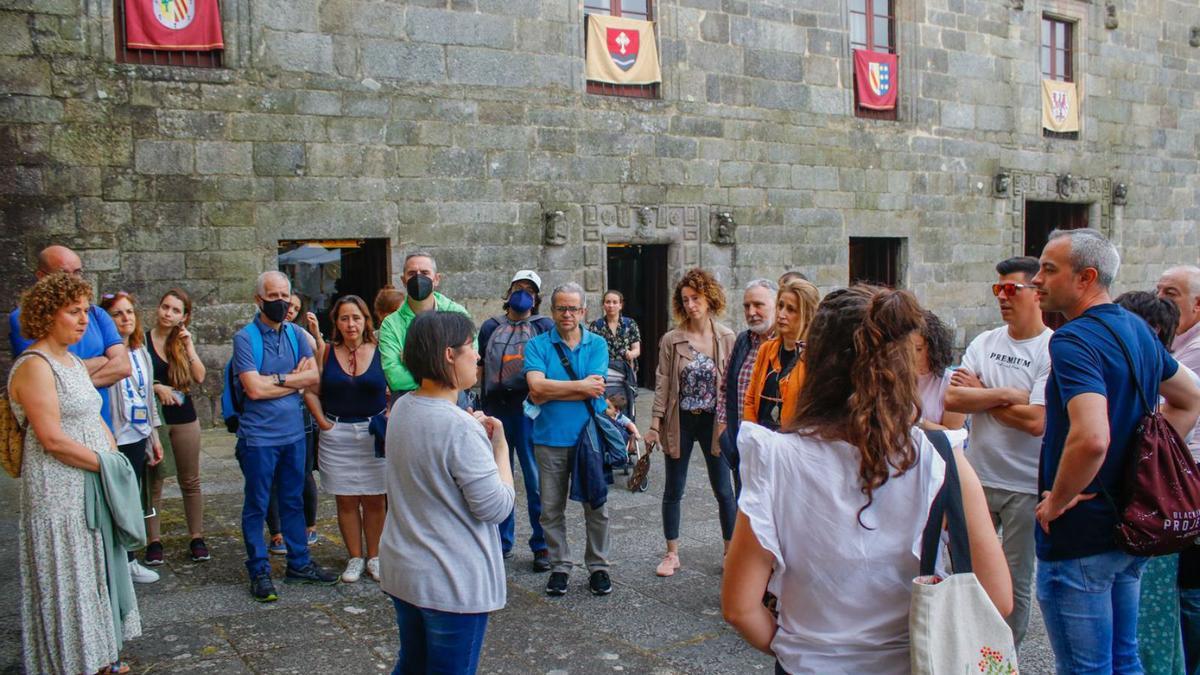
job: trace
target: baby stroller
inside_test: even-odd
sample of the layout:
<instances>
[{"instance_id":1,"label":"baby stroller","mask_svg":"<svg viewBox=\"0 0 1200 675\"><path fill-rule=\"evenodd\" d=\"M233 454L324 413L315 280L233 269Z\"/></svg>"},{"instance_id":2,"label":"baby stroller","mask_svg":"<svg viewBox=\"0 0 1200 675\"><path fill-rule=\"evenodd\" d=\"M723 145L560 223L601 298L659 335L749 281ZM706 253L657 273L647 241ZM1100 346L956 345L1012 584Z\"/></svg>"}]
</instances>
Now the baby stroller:
<instances>
[{"instance_id":1,"label":"baby stroller","mask_svg":"<svg viewBox=\"0 0 1200 675\"><path fill-rule=\"evenodd\" d=\"M635 409L635 403L638 392L636 371L630 363L623 359L610 359L605 379L606 383L605 397L609 398L614 394L621 394L627 402L622 412L632 420L636 422Z\"/></svg>"}]
</instances>

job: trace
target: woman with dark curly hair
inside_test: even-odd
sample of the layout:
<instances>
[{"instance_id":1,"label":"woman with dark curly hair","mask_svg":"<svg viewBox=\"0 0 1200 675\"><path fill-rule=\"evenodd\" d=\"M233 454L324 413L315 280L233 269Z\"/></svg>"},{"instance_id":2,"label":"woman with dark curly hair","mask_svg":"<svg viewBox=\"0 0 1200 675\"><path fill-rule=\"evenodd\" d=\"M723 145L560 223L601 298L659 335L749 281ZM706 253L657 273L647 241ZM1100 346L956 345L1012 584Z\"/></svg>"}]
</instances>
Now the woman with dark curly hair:
<instances>
[{"instance_id":1,"label":"woman with dark curly hair","mask_svg":"<svg viewBox=\"0 0 1200 675\"><path fill-rule=\"evenodd\" d=\"M666 554L656 570L657 576L672 576L680 567L678 549L680 510L693 444L700 443L713 492L718 502L722 534L727 548L732 532L736 509L729 465L720 455L715 418L717 389L735 339L734 331L714 320L723 312L726 302L724 290L708 270L694 268L687 271L674 288L672 307L678 327L666 333L660 341L651 427L644 437L647 445L660 444L665 457L666 475L662 506L663 527L667 548Z\"/></svg>"},{"instance_id":2,"label":"woman with dark curly hair","mask_svg":"<svg viewBox=\"0 0 1200 675\"><path fill-rule=\"evenodd\" d=\"M43 276L21 299L21 329L24 336L34 341L15 362L8 381L8 391L16 421L26 427L21 468L19 556L21 583L22 648L25 671L31 673L70 673L129 672L128 666L117 661L122 642L141 634L140 616L124 555L110 555L100 525L91 528L85 506L87 485L104 466L129 462L118 454L116 441L100 414L101 399L90 378L85 364L67 349L82 338L88 326L91 285L75 276L59 272Z\"/></svg>"},{"instance_id":3,"label":"woman with dark curly hair","mask_svg":"<svg viewBox=\"0 0 1200 675\"><path fill-rule=\"evenodd\" d=\"M923 313L924 325L920 330L912 334L914 349L921 414L918 424L923 430L940 430L961 429L965 422L966 414L945 411L943 402L950 382L950 374L947 370L953 362L952 348L953 344L953 332L932 312L925 309Z\"/></svg>"}]
</instances>

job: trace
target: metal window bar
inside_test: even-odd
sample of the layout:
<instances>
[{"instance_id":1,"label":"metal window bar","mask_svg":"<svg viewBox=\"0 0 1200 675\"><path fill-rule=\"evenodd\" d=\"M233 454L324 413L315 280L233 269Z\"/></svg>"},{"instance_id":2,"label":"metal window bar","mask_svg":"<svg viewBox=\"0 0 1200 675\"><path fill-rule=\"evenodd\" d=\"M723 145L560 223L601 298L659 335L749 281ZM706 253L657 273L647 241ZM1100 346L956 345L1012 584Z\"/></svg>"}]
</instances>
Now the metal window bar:
<instances>
[{"instance_id":1,"label":"metal window bar","mask_svg":"<svg viewBox=\"0 0 1200 675\"><path fill-rule=\"evenodd\" d=\"M124 0L113 0L116 46L116 62L136 64L204 68L223 68L223 50L198 51L194 50L171 50L131 49L127 47L127 42L124 7Z\"/></svg>"},{"instance_id":2,"label":"metal window bar","mask_svg":"<svg viewBox=\"0 0 1200 675\"><path fill-rule=\"evenodd\" d=\"M660 98L660 83L654 83L642 85L624 85L607 83L588 80L586 84L586 93L592 94L632 98L655 99ZM590 13L605 14L618 17L624 16L648 21L653 19L653 9L650 0L645 1L645 12L625 10L622 7L622 0L588 0L584 5L585 18L584 35L585 43L583 47L586 55L587 37L586 15Z\"/></svg>"},{"instance_id":3,"label":"metal window bar","mask_svg":"<svg viewBox=\"0 0 1200 675\"><path fill-rule=\"evenodd\" d=\"M851 283L864 282L897 288L899 281L900 255L902 242L901 238L875 237L851 237L849 244L849 279Z\"/></svg>"}]
</instances>

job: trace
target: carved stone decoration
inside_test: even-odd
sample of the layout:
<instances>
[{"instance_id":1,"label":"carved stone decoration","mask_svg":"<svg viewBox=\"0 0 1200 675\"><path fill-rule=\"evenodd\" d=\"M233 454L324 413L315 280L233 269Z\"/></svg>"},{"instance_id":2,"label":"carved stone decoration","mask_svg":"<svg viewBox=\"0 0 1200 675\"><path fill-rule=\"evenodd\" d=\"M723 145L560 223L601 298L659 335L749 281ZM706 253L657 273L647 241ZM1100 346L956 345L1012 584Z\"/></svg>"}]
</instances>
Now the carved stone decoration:
<instances>
[{"instance_id":1,"label":"carved stone decoration","mask_svg":"<svg viewBox=\"0 0 1200 675\"><path fill-rule=\"evenodd\" d=\"M567 243L569 234L567 220L564 211L560 210L553 210L544 212L543 244L551 246L561 246Z\"/></svg>"},{"instance_id":2,"label":"carved stone decoration","mask_svg":"<svg viewBox=\"0 0 1200 675\"><path fill-rule=\"evenodd\" d=\"M1010 0L1010 5L1012 9L1017 10L1024 10L1024 0Z\"/></svg>"},{"instance_id":3,"label":"carved stone decoration","mask_svg":"<svg viewBox=\"0 0 1200 675\"><path fill-rule=\"evenodd\" d=\"M1064 199L1070 198L1073 187L1073 176L1069 173L1058 176L1056 183L1056 190L1059 196Z\"/></svg>"},{"instance_id":4,"label":"carved stone decoration","mask_svg":"<svg viewBox=\"0 0 1200 675\"><path fill-rule=\"evenodd\" d=\"M1127 195L1128 189L1126 183L1120 182L1122 183L1116 183L1113 188L1112 202L1114 205L1123 206L1127 203Z\"/></svg>"},{"instance_id":5,"label":"carved stone decoration","mask_svg":"<svg viewBox=\"0 0 1200 675\"><path fill-rule=\"evenodd\" d=\"M1008 172L1000 171L994 178L993 186L995 198L1006 198L1009 196L1011 184L1011 176Z\"/></svg>"},{"instance_id":6,"label":"carved stone decoration","mask_svg":"<svg viewBox=\"0 0 1200 675\"><path fill-rule=\"evenodd\" d=\"M732 245L736 243L736 233L737 225L731 212L727 211L719 211L714 215L715 226L710 229L711 234L710 238L712 243L720 245Z\"/></svg>"},{"instance_id":7,"label":"carved stone decoration","mask_svg":"<svg viewBox=\"0 0 1200 675\"><path fill-rule=\"evenodd\" d=\"M1200 26L1193 26L1190 31L1189 45L1193 47L1200 47Z\"/></svg>"},{"instance_id":8,"label":"carved stone decoration","mask_svg":"<svg viewBox=\"0 0 1200 675\"><path fill-rule=\"evenodd\" d=\"M1115 4L1110 1L1105 5L1105 17L1104 24L1106 29L1112 30L1118 28L1119 24L1117 16L1117 12Z\"/></svg>"}]
</instances>

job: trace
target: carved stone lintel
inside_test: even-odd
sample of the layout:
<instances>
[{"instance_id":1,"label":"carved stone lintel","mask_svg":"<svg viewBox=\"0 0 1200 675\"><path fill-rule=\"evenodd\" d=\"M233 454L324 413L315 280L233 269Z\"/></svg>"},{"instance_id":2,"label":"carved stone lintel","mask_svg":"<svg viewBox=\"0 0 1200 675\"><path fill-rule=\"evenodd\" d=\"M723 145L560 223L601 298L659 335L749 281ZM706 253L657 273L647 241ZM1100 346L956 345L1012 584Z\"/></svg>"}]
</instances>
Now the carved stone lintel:
<instances>
[{"instance_id":1,"label":"carved stone lintel","mask_svg":"<svg viewBox=\"0 0 1200 675\"><path fill-rule=\"evenodd\" d=\"M1118 28L1119 24L1116 7L1114 3L1110 1L1105 5L1105 17L1104 24L1106 29L1112 30Z\"/></svg>"},{"instance_id":2,"label":"carved stone lintel","mask_svg":"<svg viewBox=\"0 0 1200 675\"><path fill-rule=\"evenodd\" d=\"M712 243L720 245L732 245L736 243L736 234L737 224L731 212L727 211L721 211L716 213L714 217L715 223L711 230L711 239Z\"/></svg>"},{"instance_id":3,"label":"carved stone lintel","mask_svg":"<svg viewBox=\"0 0 1200 675\"><path fill-rule=\"evenodd\" d=\"M551 211L546 211L543 215L544 220L543 243L550 246L561 246L567 243L569 234L567 224L567 220L564 211L560 210L553 210Z\"/></svg>"},{"instance_id":4,"label":"carved stone lintel","mask_svg":"<svg viewBox=\"0 0 1200 675\"><path fill-rule=\"evenodd\" d=\"M995 198L1008 198L1011 186L1011 175L1007 172L1003 171L995 175L993 185Z\"/></svg>"},{"instance_id":5,"label":"carved stone lintel","mask_svg":"<svg viewBox=\"0 0 1200 675\"><path fill-rule=\"evenodd\" d=\"M1120 182L1113 185L1112 204L1122 206L1127 203L1127 197L1128 189L1126 183Z\"/></svg>"},{"instance_id":6,"label":"carved stone lintel","mask_svg":"<svg viewBox=\"0 0 1200 675\"><path fill-rule=\"evenodd\" d=\"M1200 26L1193 26L1190 31L1189 45L1193 47L1200 47Z\"/></svg>"}]
</instances>

